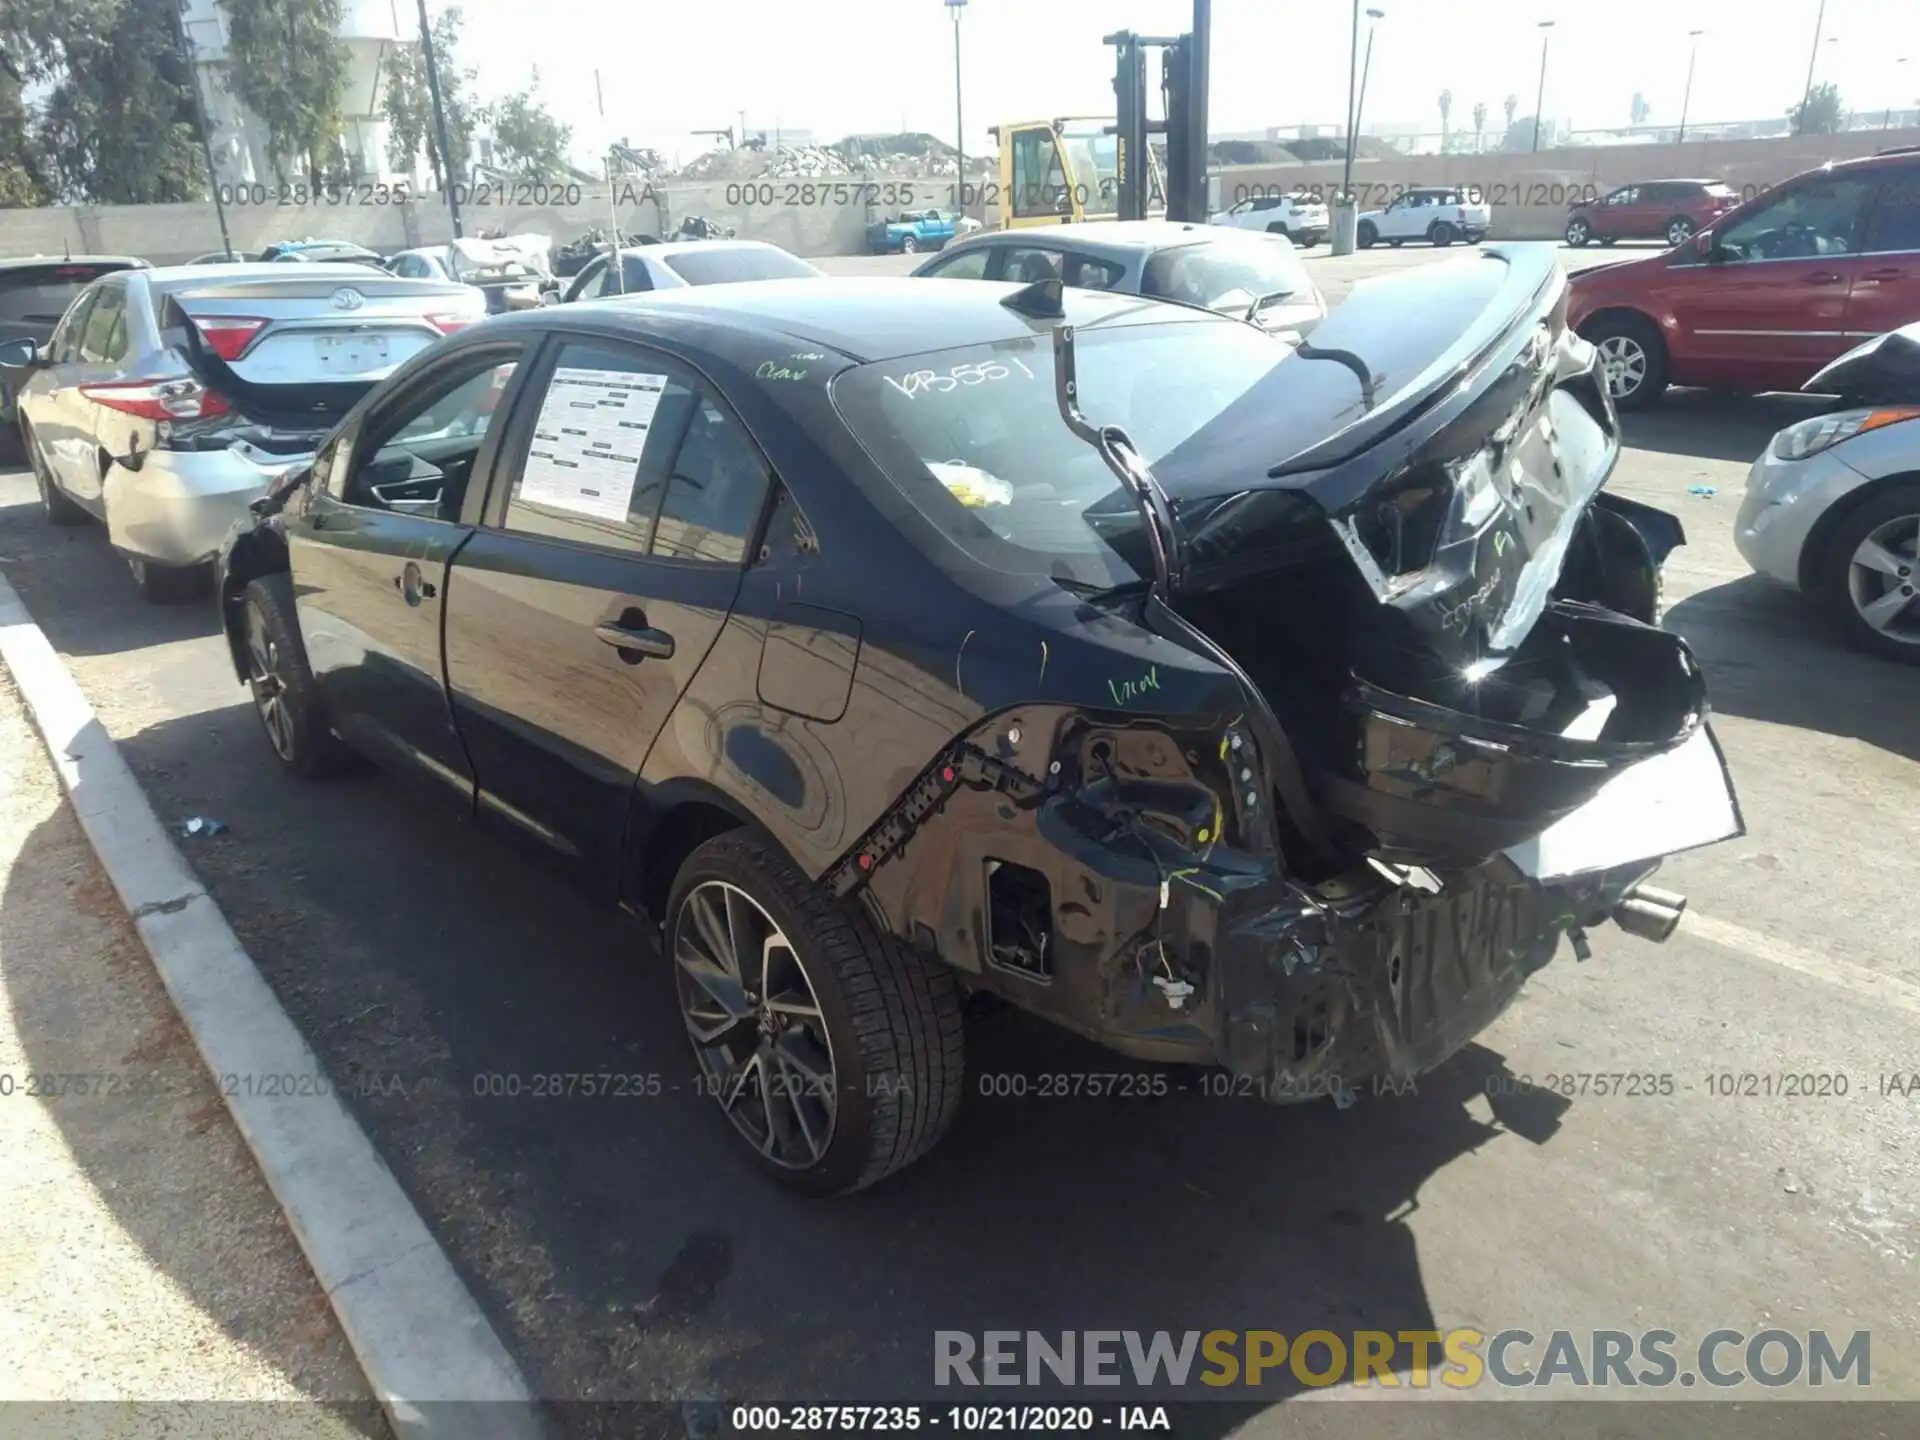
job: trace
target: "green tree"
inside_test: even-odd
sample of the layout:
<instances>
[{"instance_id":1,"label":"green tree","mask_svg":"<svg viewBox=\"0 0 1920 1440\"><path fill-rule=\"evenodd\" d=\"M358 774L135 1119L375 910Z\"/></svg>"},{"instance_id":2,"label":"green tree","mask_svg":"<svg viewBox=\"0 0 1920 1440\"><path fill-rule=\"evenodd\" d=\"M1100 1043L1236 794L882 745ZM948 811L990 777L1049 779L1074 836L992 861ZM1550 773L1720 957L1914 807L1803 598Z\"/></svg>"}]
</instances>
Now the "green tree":
<instances>
[{"instance_id":1,"label":"green tree","mask_svg":"<svg viewBox=\"0 0 1920 1440\"><path fill-rule=\"evenodd\" d=\"M1787 113L1795 134L1834 134L1845 130L1848 117L1843 107L1837 86L1831 83L1824 83L1813 87L1803 101L1791 107Z\"/></svg>"},{"instance_id":2,"label":"green tree","mask_svg":"<svg viewBox=\"0 0 1920 1440\"><path fill-rule=\"evenodd\" d=\"M1483 137L1488 116L1488 108L1484 101L1478 101L1473 108L1472 115L1475 131L1475 148L1476 152L1480 151L1483 141Z\"/></svg>"},{"instance_id":3,"label":"green tree","mask_svg":"<svg viewBox=\"0 0 1920 1440\"><path fill-rule=\"evenodd\" d=\"M0 208L35 208L48 202L51 189L39 147L22 100L21 87L9 76L0 76Z\"/></svg>"},{"instance_id":4,"label":"green tree","mask_svg":"<svg viewBox=\"0 0 1920 1440\"><path fill-rule=\"evenodd\" d=\"M530 177L561 177L571 172L567 156L573 129L555 118L539 95L539 76L536 68L527 87L497 102L489 108L497 163L504 169Z\"/></svg>"},{"instance_id":5,"label":"green tree","mask_svg":"<svg viewBox=\"0 0 1920 1440\"><path fill-rule=\"evenodd\" d=\"M301 161L310 181L338 175L343 166L341 97L347 73L346 49L337 36L342 13L340 0L218 0L228 18L227 80L237 98L265 126L275 171L284 184L289 161Z\"/></svg>"},{"instance_id":6,"label":"green tree","mask_svg":"<svg viewBox=\"0 0 1920 1440\"><path fill-rule=\"evenodd\" d=\"M424 146L437 182L450 171L455 180L468 175L472 159L472 135L481 111L473 96L474 71L461 65L458 56L464 16L459 6L446 6L432 22L432 41L452 157L450 167L441 156L424 54L419 45L403 46L388 57L383 108L389 124L388 157L395 168L409 171Z\"/></svg>"},{"instance_id":7,"label":"green tree","mask_svg":"<svg viewBox=\"0 0 1920 1440\"><path fill-rule=\"evenodd\" d=\"M1450 120L1453 97L1450 89L1443 89L1438 96L1438 106L1442 123L1442 148L1443 154L1448 147Z\"/></svg>"},{"instance_id":8,"label":"green tree","mask_svg":"<svg viewBox=\"0 0 1920 1440\"><path fill-rule=\"evenodd\" d=\"M193 72L183 52L172 0L116 0L88 7L90 23L76 25L61 39L61 73L43 105L38 127L41 150L50 160L60 195L102 204L166 203L198 198L206 193L207 180L197 127Z\"/></svg>"}]
</instances>

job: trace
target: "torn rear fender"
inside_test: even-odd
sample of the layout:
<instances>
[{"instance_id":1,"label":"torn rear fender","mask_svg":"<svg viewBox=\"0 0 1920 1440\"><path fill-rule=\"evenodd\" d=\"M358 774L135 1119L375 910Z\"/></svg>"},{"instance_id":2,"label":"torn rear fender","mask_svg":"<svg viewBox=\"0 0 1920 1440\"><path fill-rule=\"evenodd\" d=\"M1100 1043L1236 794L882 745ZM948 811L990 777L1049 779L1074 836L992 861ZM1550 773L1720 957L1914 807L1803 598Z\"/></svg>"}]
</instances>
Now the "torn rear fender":
<instances>
[{"instance_id":1,"label":"torn rear fender","mask_svg":"<svg viewBox=\"0 0 1920 1440\"><path fill-rule=\"evenodd\" d=\"M1324 1096L1381 1076L1406 1078L1438 1065L1494 1018L1572 930L1601 924L1656 867L1674 837L1658 797L1684 798L1687 812L1705 817L1687 842L1709 843L1739 820L1712 740L1653 763L1650 785L1618 785L1525 844L1479 863L1429 871L1362 862L1311 886L1291 873L1268 802L1272 789L1255 741L1238 716L1153 717L1038 704L1001 712L957 740L823 879L834 895L867 903L881 929L962 972L967 982L1134 1058L1227 1066L1279 1100Z\"/></svg>"}]
</instances>

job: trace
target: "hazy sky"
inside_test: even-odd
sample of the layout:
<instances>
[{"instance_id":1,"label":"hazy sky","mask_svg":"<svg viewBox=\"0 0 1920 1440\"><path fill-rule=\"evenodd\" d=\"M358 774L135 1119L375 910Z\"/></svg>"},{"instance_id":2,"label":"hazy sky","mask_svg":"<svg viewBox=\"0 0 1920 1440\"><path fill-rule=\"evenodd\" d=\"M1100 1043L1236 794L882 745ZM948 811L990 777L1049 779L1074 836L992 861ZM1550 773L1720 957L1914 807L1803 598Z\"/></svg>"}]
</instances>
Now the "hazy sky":
<instances>
[{"instance_id":1,"label":"hazy sky","mask_svg":"<svg viewBox=\"0 0 1920 1440\"><path fill-rule=\"evenodd\" d=\"M583 152L616 135L690 155L706 145L687 132L735 124L742 108L749 128L804 125L826 141L854 131L924 129L950 139L954 128L952 22L941 0L583 0L539 7L522 0L465 0L467 62L479 70L484 95L515 89L536 64L551 105L574 127ZM1697 121L1775 116L1801 96L1813 40L1818 0L1381 0L1365 115L1439 130L1438 92L1452 90L1454 127L1470 126L1474 102L1485 101L1495 131L1508 93L1530 114L1540 71L1541 20L1552 18L1544 113L1586 129L1628 124L1632 94L1643 91L1655 121L1677 119L1687 72L1688 30L1703 29L1689 115ZM970 0L961 22L968 149L980 150L995 120L1111 111L1111 55L1101 36L1117 29L1176 34L1190 21L1191 0ZM1337 123L1345 113L1351 8L1341 0L1215 0L1211 128L1216 134L1298 122ZM1834 79L1852 108L1913 105L1920 96L1920 0L1828 0L1816 80ZM606 121L595 112L594 68L605 92Z\"/></svg>"}]
</instances>

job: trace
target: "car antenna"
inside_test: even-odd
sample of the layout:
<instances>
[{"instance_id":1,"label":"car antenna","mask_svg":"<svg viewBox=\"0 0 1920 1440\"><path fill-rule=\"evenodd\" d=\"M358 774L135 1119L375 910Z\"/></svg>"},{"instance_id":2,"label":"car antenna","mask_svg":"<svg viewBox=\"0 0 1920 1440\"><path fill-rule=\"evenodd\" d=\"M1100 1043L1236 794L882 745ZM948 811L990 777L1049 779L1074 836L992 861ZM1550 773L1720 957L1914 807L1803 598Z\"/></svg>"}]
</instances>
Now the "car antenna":
<instances>
[{"instance_id":1,"label":"car antenna","mask_svg":"<svg viewBox=\"0 0 1920 1440\"><path fill-rule=\"evenodd\" d=\"M1037 319L1064 319L1063 282L1057 278L1045 278L1028 284L1001 300L1000 304L1020 314Z\"/></svg>"}]
</instances>

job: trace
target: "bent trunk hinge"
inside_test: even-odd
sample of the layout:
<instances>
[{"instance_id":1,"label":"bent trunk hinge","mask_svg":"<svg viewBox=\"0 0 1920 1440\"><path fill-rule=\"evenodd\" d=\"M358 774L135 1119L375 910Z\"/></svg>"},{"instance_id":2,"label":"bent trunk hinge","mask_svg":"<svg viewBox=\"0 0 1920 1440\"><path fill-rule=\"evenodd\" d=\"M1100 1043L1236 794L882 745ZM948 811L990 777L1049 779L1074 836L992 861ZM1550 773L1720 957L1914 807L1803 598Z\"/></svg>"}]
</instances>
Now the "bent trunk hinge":
<instances>
[{"instance_id":1,"label":"bent trunk hinge","mask_svg":"<svg viewBox=\"0 0 1920 1440\"><path fill-rule=\"evenodd\" d=\"M835 899L844 899L855 893L883 865L901 853L919 828L943 809L948 799L961 787L1002 790L1017 801L1029 801L1046 792L1047 784L969 744L960 742L925 771L866 834L826 875L823 882Z\"/></svg>"}]
</instances>

